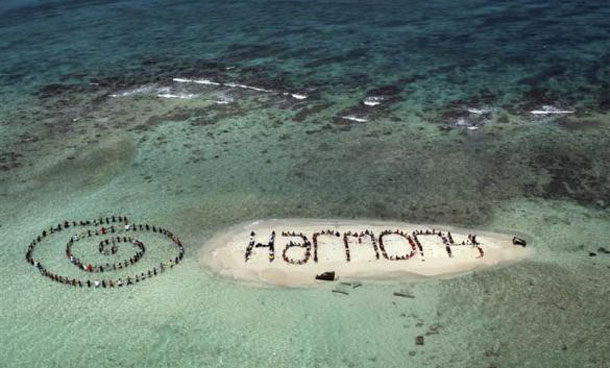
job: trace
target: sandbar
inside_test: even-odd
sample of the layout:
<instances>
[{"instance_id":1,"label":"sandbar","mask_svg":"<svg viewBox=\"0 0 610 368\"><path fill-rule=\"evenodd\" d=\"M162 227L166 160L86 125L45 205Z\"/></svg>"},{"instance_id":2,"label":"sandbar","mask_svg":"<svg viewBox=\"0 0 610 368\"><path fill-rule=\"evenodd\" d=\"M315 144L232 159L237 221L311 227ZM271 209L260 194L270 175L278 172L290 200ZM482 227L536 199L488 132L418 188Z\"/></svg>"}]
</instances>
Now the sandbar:
<instances>
[{"instance_id":1,"label":"sandbar","mask_svg":"<svg viewBox=\"0 0 610 368\"><path fill-rule=\"evenodd\" d=\"M338 281L407 281L454 276L521 260L534 253L530 244L526 247L513 244L513 235L509 232L491 232L434 224L415 224L400 222L371 220L317 219L267 219L241 223L216 232L203 246L200 255L200 262L222 276L248 283L295 287L323 284L329 282L317 280L315 276L333 270Z\"/></svg>"}]
</instances>

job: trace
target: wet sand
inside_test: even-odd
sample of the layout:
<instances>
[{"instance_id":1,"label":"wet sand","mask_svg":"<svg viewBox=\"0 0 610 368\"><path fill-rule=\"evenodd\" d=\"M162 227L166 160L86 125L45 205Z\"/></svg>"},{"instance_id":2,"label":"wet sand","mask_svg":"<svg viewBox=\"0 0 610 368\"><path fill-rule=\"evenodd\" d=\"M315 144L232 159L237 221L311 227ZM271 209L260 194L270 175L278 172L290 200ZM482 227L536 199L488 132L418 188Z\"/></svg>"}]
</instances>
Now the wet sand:
<instances>
[{"instance_id":1,"label":"wet sand","mask_svg":"<svg viewBox=\"0 0 610 368\"><path fill-rule=\"evenodd\" d=\"M512 245L512 234L485 232L442 225L420 224L370 220L312 219L270 219L242 223L220 231L204 244L200 257L201 263L223 276L241 281L291 287L314 285L326 282L314 279L316 275L329 271L335 271L337 279L344 281L381 280L409 281L437 277L449 277L516 261L531 256L533 252L532 248ZM370 236L359 237L347 236L350 255L350 262L347 258L343 238L345 232L360 233L369 230L375 234L376 244L379 249L379 236L384 229L394 231L398 229L408 235L417 230L435 230L444 233L451 232L454 242L450 247L452 256L450 257L439 235L419 235L423 253L418 248L408 260L393 260L385 258L382 251L376 251ZM288 242L303 243L303 239L298 236L282 235L283 231L301 233L313 244L313 233L330 230L340 235L318 235L317 262L314 261L314 248L311 244L311 255L308 259L305 247L289 247L285 254L292 260L309 259L303 265L286 262L282 255ZM411 253L411 249L405 238L395 234L389 234L384 237L384 247L389 257ZM268 244L273 230L276 234L274 245L274 259L270 262L269 247L254 247L246 262L246 251L251 240L263 244ZM477 241L485 255L481 256L479 249L468 241L468 234L476 234Z\"/></svg>"}]
</instances>

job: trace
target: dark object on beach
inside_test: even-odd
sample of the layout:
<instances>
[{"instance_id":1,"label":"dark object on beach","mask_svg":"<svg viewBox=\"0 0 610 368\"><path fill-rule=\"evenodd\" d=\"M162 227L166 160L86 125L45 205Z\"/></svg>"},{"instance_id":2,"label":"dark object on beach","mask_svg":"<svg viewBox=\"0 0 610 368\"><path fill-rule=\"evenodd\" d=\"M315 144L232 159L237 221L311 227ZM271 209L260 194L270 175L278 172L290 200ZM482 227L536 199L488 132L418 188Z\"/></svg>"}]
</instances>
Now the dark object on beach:
<instances>
[{"instance_id":1,"label":"dark object on beach","mask_svg":"<svg viewBox=\"0 0 610 368\"><path fill-rule=\"evenodd\" d=\"M597 256L597 253L593 252L589 252L589 256L592 257Z\"/></svg>"},{"instance_id":2,"label":"dark object on beach","mask_svg":"<svg viewBox=\"0 0 610 368\"><path fill-rule=\"evenodd\" d=\"M416 339L416 345L424 345L424 337L422 336L417 336Z\"/></svg>"},{"instance_id":3,"label":"dark object on beach","mask_svg":"<svg viewBox=\"0 0 610 368\"><path fill-rule=\"evenodd\" d=\"M396 296L410 298L415 298L414 296L406 293L398 292L394 292L393 295Z\"/></svg>"},{"instance_id":4,"label":"dark object on beach","mask_svg":"<svg viewBox=\"0 0 610 368\"><path fill-rule=\"evenodd\" d=\"M610 254L610 251L606 249L603 247L599 247L598 250L598 252L606 254Z\"/></svg>"},{"instance_id":5,"label":"dark object on beach","mask_svg":"<svg viewBox=\"0 0 610 368\"><path fill-rule=\"evenodd\" d=\"M328 271L330 272L325 272L321 274L317 275L316 275L315 279L317 280L334 281L335 279L335 272L333 271Z\"/></svg>"},{"instance_id":6,"label":"dark object on beach","mask_svg":"<svg viewBox=\"0 0 610 368\"><path fill-rule=\"evenodd\" d=\"M513 244L516 245L520 245L524 247L527 245L526 241L523 239L515 237L513 237Z\"/></svg>"},{"instance_id":7,"label":"dark object on beach","mask_svg":"<svg viewBox=\"0 0 610 368\"><path fill-rule=\"evenodd\" d=\"M350 295L347 292L340 290L335 289L331 291L334 293L338 293L346 295Z\"/></svg>"}]
</instances>

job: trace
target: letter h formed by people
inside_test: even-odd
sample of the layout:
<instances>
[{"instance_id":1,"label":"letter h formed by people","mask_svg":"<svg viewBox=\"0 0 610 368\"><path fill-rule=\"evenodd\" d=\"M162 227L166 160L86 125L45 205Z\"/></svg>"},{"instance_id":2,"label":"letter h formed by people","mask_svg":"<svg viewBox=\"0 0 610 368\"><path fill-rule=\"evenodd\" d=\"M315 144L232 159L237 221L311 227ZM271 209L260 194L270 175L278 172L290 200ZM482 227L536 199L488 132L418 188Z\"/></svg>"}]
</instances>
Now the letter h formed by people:
<instances>
[{"instance_id":1,"label":"letter h formed by people","mask_svg":"<svg viewBox=\"0 0 610 368\"><path fill-rule=\"evenodd\" d=\"M269 239L268 243L264 244L262 243L256 242L254 233L251 234L250 240L246 248L245 255L245 262L249 261L253 253L256 248L268 248L268 252L269 262L273 262L275 258L275 249L274 245L275 239L275 231L273 231Z\"/></svg>"}]
</instances>

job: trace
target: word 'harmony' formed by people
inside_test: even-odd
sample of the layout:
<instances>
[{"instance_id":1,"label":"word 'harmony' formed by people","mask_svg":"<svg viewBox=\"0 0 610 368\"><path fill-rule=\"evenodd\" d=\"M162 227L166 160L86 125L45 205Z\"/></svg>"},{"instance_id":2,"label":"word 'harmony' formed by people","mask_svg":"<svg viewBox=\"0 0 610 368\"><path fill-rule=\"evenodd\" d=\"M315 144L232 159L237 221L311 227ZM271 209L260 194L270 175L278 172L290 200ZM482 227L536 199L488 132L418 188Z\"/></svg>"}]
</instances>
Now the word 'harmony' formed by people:
<instances>
[{"instance_id":1,"label":"word 'harmony' formed by people","mask_svg":"<svg viewBox=\"0 0 610 368\"><path fill-rule=\"evenodd\" d=\"M285 245L281 253L285 262L296 265L303 265L312 260L315 264L319 262L318 252L323 238L325 247L333 246L333 241L343 247L346 262L350 262L352 258L351 251L354 246L371 248L370 257L377 260L383 259L391 261L408 261L419 255L420 261L425 261L424 252L424 247L421 242L423 238L430 237L433 241L433 246L443 246L448 258L454 257L454 247L469 248L476 248L478 257L484 257L484 251L475 234L468 234L467 238L460 242L455 242L451 232L443 232L435 229L417 230L410 233L399 230L385 230L376 235L372 230L356 232L349 231L340 233L334 230L323 230L312 234L311 241L304 233L292 231L282 231L280 235L286 239ZM275 259L276 243L276 232L272 231L266 243L257 242L257 233L252 232L244 254L245 262L250 261L257 249L267 249L268 260L272 263ZM400 254L390 254L386 249L388 241L405 244ZM292 248L300 248L304 251L298 253L302 256L298 259L290 258L289 253Z\"/></svg>"}]
</instances>

